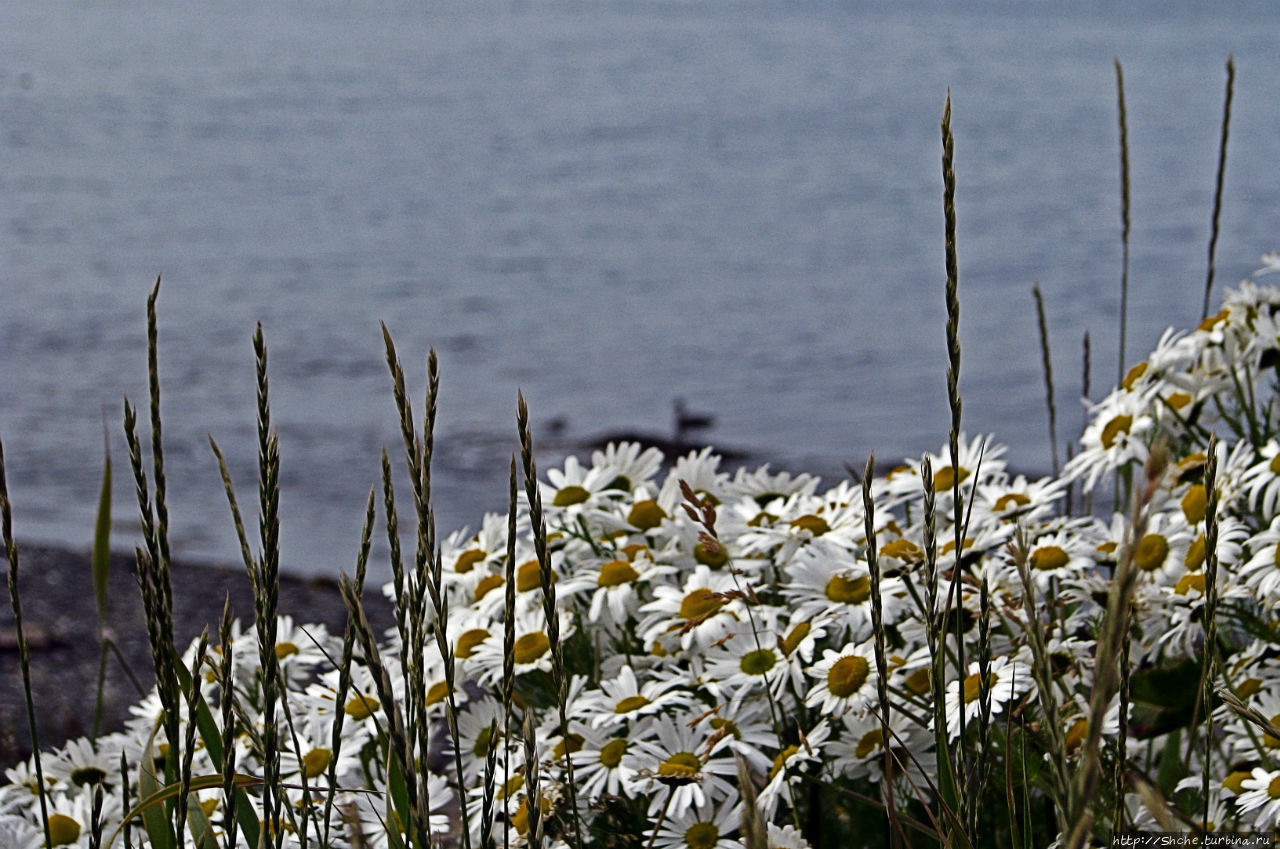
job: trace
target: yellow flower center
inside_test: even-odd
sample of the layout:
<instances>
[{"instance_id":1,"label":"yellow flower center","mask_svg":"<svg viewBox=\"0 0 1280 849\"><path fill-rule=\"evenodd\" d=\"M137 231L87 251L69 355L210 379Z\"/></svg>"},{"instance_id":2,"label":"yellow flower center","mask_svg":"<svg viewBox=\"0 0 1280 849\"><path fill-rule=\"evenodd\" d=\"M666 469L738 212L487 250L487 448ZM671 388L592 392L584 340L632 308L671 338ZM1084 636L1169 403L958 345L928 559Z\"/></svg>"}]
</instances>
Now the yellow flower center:
<instances>
[{"instance_id":1,"label":"yellow flower center","mask_svg":"<svg viewBox=\"0 0 1280 849\"><path fill-rule=\"evenodd\" d=\"M582 486L576 485L569 485L559 490L555 495L552 502L554 507L565 507L570 506L584 502L590 497L590 492Z\"/></svg>"},{"instance_id":2,"label":"yellow flower center","mask_svg":"<svg viewBox=\"0 0 1280 849\"><path fill-rule=\"evenodd\" d=\"M1178 391L1170 394L1166 399L1169 406L1176 410L1181 410L1191 403L1192 399L1191 395L1187 393Z\"/></svg>"},{"instance_id":3,"label":"yellow flower center","mask_svg":"<svg viewBox=\"0 0 1280 849\"><path fill-rule=\"evenodd\" d=\"M428 689L425 701L428 706L438 703L444 700L449 692L447 684L444 680L435 683Z\"/></svg>"},{"instance_id":4,"label":"yellow flower center","mask_svg":"<svg viewBox=\"0 0 1280 849\"><path fill-rule=\"evenodd\" d=\"M1206 558L1206 538L1204 534L1200 534L1189 546L1186 554L1184 558L1184 565L1190 571L1198 571L1203 565Z\"/></svg>"},{"instance_id":5,"label":"yellow flower center","mask_svg":"<svg viewBox=\"0 0 1280 849\"><path fill-rule=\"evenodd\" d=\"M979 698L982 688L982 679L980 673L973 673L965 678L963 684L963 700L965 704L971 703ZM987 689L989 690L995 686L999 679L999 676L993 672L989 672L987 678Z\"/></svg>"},{"instance_id":6,"label":"yellow flower center","mask_svg":"<svg viewBox=\"0 0 1280 849\"><path fill-rule=\"evenodd\" d=\"M669 518L664 510L654 500L645 499L636 502L627 514L627 523L643 532L659 526L664 519Z\"/></svg>"},{"instance_id":7,"label":"yellow flower center","mask_svg":"<svg viewBox=\"0 0 1280 849\"><path fill-rule=\"evenodd\" d=\"M633 582L639 578L639 574L627 560L613 560L602 565L597 581L599 587L611 587Z\"/></svg>"},{"instance_id":8,"label":"yellow flower center","mask_svg":"<svg viewBox=\"0 0 1280 849\"><path fill-rule=\"evenodd\" d=\"M698 822L688 828L685 833L684 838L685 845L690 849L714 849L719 839L720 834L718 828L712 823Z\"/></svg>"},{"instance_id":9,"label":"yellow flower center","mask_svg":"<svg viewBox=\"0 0 1280 849\"><path fill-rule=\"evenodd\" d=\"M53 847L73 844L78 841L81 831L81 826L77 821L69 816L56 812L48 816L49 835Z\"/></svg>"},{"instance_id":10,"label":"yellow flower center","mask_svg":"<svg viewBox=\"0 0 1280 849\"><path fill-rule=\"evenodd\" d=\"M809 532L814 537L821 536L832 530L826 520L815 514L805 514L792 520L788 525L793 529Z\"/></svg>"},{"instance_id":11,"label":"yellow flower center","mask_svg":"<svg viewBox=\"0 0 1280 849\"><path fill-rule=\"evenodd\" d=\"M1121 384L1126 391L1132 391L1134 386L1148 370L1148 363L1144 361L1132 367L1127 373Z\"/></svg>"},{"instance_id":12,"label":"yellow flower center","mask_svg":"<svg viewBox=\"0 0 1280 849\"><path fill-rule=\"evenodd\" d=\"M1233 771L1222 781L1222 786L1236 795L1240 795L1244 792L1243 781L1251 777L1250 772L1238 771Z\"/></svg>"},{"instance_id":13,"label":"yellow flower center","mask_svg":"<svg viewBox=\"0 0 1280 849\"><path fill-rule=\"evenodd\" d=\"M713 730L719 730L724 729L726 734L736 739L741 739L741 732L739 727L733 721L718 716L710 718L710 724Z\"/></svg>"},{"instance_id":14,"label":"yellow flower center","mask_svg":"<svg viewBox=\"0 0 1280 849\"><path fill-rule=\"evenodd\" d=\"M1271 473L1275 475L1280 475L1280 451L1269 461L1268 467Z\"/></svg>"},{"instance_id":15,"label":"yellow flower center","mask_svg":"<svg viewBox=\"0 0 1280 849\"><path fill-rule=\"evenodd\" d=\"M835 575L828 582L825 588L825 593L828 599L839 603L852 604L860 604L866 602L870 597L870 581L869 576L861 576L852 579L839 575Z\"/></svg>"},{"instance_id":16,"label":"yellow flower center","mask_svg":"<svg viewBox=\"0 0 1280 849\"><path fill-rule=\"evenodd\" d=\"M616 768L620 763L627 750L628 743L626 739L622 738L613 738L601 748L599 759L601 764L607 768L612 769Z\"/></svg>"},{"instance_id":17,"label":"yellow flower center","mask_svg":"<svg viewBox=\"0 0 1280 849\"><path fill-rule=\"evenodd\" d=\"M474 548L461 553L456 560L454 566L454 571L460 574L464 574L473 570L477 564L485 560L487 554L478 548Z\"/></svg>"},{"instance_id":18,"label":"yellow flower center","mask_svg":"<svg viewBox=\"0 0 1280 849\"><path fill-rule=\"evenodd\" d=\"M1064 741L1068 752L1074 752L1082 745L1087 735L1089 725L1088 720L1083 718L1075 721L1067 731Z\"/></svg>"},{"instance_id":19,"label":"yellow flower center","mask_svg":"<svg viewBox=\"0 0 1280 849\"><path fill-rule=\"evenodd\" d=\"M553 750L553 759L562 760L568 752L568 754L576 753L582 749L585 741L583 735L572 733L566 738L562 738L556 745Z\"/></svg>"},{"instance_id":20,"label":"yellow flower center","mask_svg":"<svg viewBox=\"0 0 1280 849\"><path fill-rule=\"evenodd\" d=\"M541 587L541 566L537 559L524 562L517 568L516 581L516 587L518 592L527 592ZM552 577L553 583L555 579L553 572Z\"/></svg>"},{"instance_id":21,"label":"yellow flower center","mask_svg":"<svg viewBox=\"0 0 1280 849\"><path fill-rule=\"evenodd\" d=\"M883 747L883 733L882 729L875 729L864 734L857 743L854 750L855 756L860 759L864 759L871 755L876 749Z\"/></svg>"},{"instance_id":22,"label":"yellow flower center","mask_svg":"<svg viewBox=\"0 0 1280 849\"><path fill-rule=\"evenodd\" d=\"M906 561L916 561L922 559L923 553L919 546L909 540L903 539L895 539L882 546L879 551L879 555Z\"/></svg>"},{"instance_id":23,"label":"yellow flower center","mask_svg":"<svg viewBox=\"0 0 1280 849\"><path fill-rule=\"evenodd\" d=\"M466 630L458 637L455 653L456 657L464 659L470 657L478 646L490 637L490 632L482 628Z\"/></svg>"},{"instance_id":24,"label":"yellow flower center","mask_svg":"<svg viewBox=\"0 0 1280 849\"><path fill-rule=\"evenodd\" d=\"M1268 748L1280 748L1280 739L1268 733L1264 732L1262 736L1263 743ZM1268 721L1273 725L1280 725L1280 714L1274 714Z\"/></svg>"},{"instance_id":25,"label":"yellow flower center","mask_svg":"<svg viewBox=\"0 0 1280 849\"><path fill-rule=\"evenodd\" d=\"M1247 699L1261 690L1263 682L1257 678L1251 677L1243 681L1236 689L1236 695L1242 699Z\"/></svg>"},{"instance_id":26,"label":"yellow flower center","mask_svg":"<svg viewBox=\"0 0 1280 849\"><path fill-rule=\"evenodd\" d=\"M355 720L363 720L373 715L380 707L379 701L369 696L358 695L348 701L344 707L345 714Z\"/></svg>"},{"instance_id":27,"label":"yellow flower center","mask_svg":"<svg viewBox=\"0 0 1280 849\"><path fill-rule=\"evenodd\" d=\"M490 574L481 579L477 584L474 593L474 600L478 602L489 592L494 589L503 585L506 582L502 576L495 574Z\"/></svg>"},{"instance_id":28,"label":"yellow flower center","mask_svg":"<svg viewBox=\"0 0 1280 849\"><path fill-rule=\"evenodd\" d=\"M323 774L328 767L332 759L332 753L329 749L317 747L306 753L301 760L301 767L303 776L308 779L313 779Z\"/></svg>"},{"instance_id":29,"label":"yellow flower center","mask_svg":"<svg viewBox=\"0 0 1280 849\"><path fill-rule=\"evenodd\" d=\"M1183 513L1190 524L1196 524L1204 519L1207 508L1207 494L1204 486L1197 484L1189 489L1180 502Z\"/></svg>"},{"instance_id":30,"label":"yellow flower center","mask_svg":"<svg viewBox=\"0 0 1280 849\"><path fill-rule=\"evenodd\" d=\"M1031 553L1030 564L1035 570L1048 571L1064 568L1070 561L1069 554L1062 548L1055 545L1039 547Z\"/></svg>"},{"instance_id":31,"label":"yellow flower center","mask_svg":"<svg viewBox=\"0 0 1280 849\"><path fill-rule=\"evenodd\" d=\"M796 624L784 639L782 648L785 655L790 656L807 636L810 632L812 627L810 622L803 621Z\"/></svg>"},{"instance_id":32,"label":"yellow flower center","mask_svg":"<svg viewBox=\"0 0 1280 849\"><path fill-rule=\"evenodd\" d=\"M776 664L777 658L776 653L769 649L763 648L745 653L740 662L740 668L743 673L754 676L761 676L767 673Z\"/></svg>"},{"instance_id":33,"label":"yellow flower center","mask_svg":"<svg viewBox=\"0 0 1280 849\"><path fill-rule=\"evenodd\" d=\"M1011 509L1016 509L1027 505L1031 503L1031 499L1025 493L1006 493L998 498L994 505L994 509L998 512L1002 512Z\"/></svg>"},{"instance_id":34,"label":"yellow flower center","mask_svg":"<svg viewBox=\"0 0 1280 849\"><path fill-rule=\"evenodd\" d=\"M275 648L275 652L278 660L282 660L292 655L299 653L300 649L295 643L287 641L277 642Z\"/></svg>"},{"instance_id":35,"label":"yellow flower center","mask_svg":"<svg viewBox=\"0 0 1280 849\"><path fill-rule=\"evenodd\" d=\"M1101 445L1107 449L1113 447L1118 437L1129 433L1133 420L1131 415L1122 414L1114 417L1104 425L1101 435Z\"/></svg>"},{"instance_id":36,"label":"yellow flower center","mask_svg":"<svg viewBox=\"0 0 1280 849\"><path fill-rule=\"evenodd\" d=\"M697 755L691 752L681 751L673 754L659 765L657 771L658 776L671 780L669 783L689 783L695 780L701 768L701 761Z\"/></svg>"},{"instance_id":37,"label":"yellow flower center","mask_svg":"<svg viewBox=\"0 0 1280 849\"><path fill-rule=\"evenodd\" d=\"M936 492L948 492L954 489L955 485L964 481L970 476L970 471L961 465L957 471L955 467L948 465L940 468L934 475L934 487Z\"/></svg>"},{"instance_id":38,"label":"yellow flower center","mask_svg":"<svg viewBox=\"0 0 1280 849\"><path fill-rule=\"evenodd\" d=\"M774 759L770 771L769 776L771 781L783 769L787 760L799 751L798 745L790 745L778 752Z\"/></svg>"},{"instance_id":39,"label":"yellow flower center","mask_svg":"<svg viewBox=\"0 0 1280 849\"><path fill-rule=\"evenodd\" d=\"M1229 310L1224 308L1213 316L1208 317L1201 321L1197 326L1197 330L1207 332L1211 331L1220 324L1226 321L1229 316Z\"/></svg>"},{"instance_id":40,"label":"yellow flower center","mask_svg":"<svg viewBox=\"0 0 1280 849\"><path fill-rule=\"evenodd\" d=\"M536 631L523 635L517 639L513 647L513 653L514 661L519 664L529 664L534 662L545 654L550 649L550 642L548 636L543 631Z\"/></svg>"},{"instance_id":41,"label":"yellow flower center","mask_svg":"<svg viewBox=\"0 0 1280 849\"><path fill-rule=\"evenodd\" d=\"M842 657L833 663L829 670L827 678L828 690L835 696L839 698L847 698L863 687L869 677L870 668L867 660L858 654Z\"/></svg>"},{"instance_id":42,"label":"yellow flower center","mask_svg":"<svg viewBox=\"0 0 1280 849\"><path fill-rule=\"evenodd\" d=\"M757 528L770 526L779 520L780 517L774 514L762 511L758 513L751 519L747 523L748 526Z\"/></svg>"},{"instance_id":43,"label":"yellow flower center","mask_svg":"<svg viewBox=\"0 0 1280 849\"><path fill-rule=\"evenodd\" d=\"M680 615L683 619L688 620L702 619L719 610L724 605L724 600L715 592L707 588L697 588L687 594L681 602Z\"/></svg>"},{"instance_id":44,"label":"yellow flower center","mask_svg":"<svg viewBox=\"0 0 1280 849\"><path fill-rule=\"evenodd\" d=\"M473 753L475 757L482 760L487 757L495 742L494 737L501 737L501 732L496 731L496 728L485 727L480 730L477 736L476 741L473 747Z\"/></svg>"},{"instance_id":45,"label":"yellow flower center","mask_svg":"<svg viewBox=\"0 0 1280 849\"><path fill-rule=\"evenodd\" d=\"M640 709L650 704L650 700L642 695L635 695L626 697L617 702L614 709L616 714L623 714L632 712Z\"/></svg>"},{"instance_id":46,"label":"yellow flower center","mask_svg":"<svg viewBox=\"0 0 1280 849\"><path fill-rule=\"evenodd\" d=\"M1270 781L1268 785L1267 792L1270 799L1280 799L1280 775Z\"/></svg>"},{"instance_id":47,"label":"yellow flower center","mask_svg":"<svg viewBox=\"0 0 1280 849\"><path fill-rule=\"evenodd\" d=\"M1150 572L1159 568L1164 562L1169 554L1170 548L1168 541L1164 536L1156 533L1151 533L1146 535L1140 540L1135 548L1133 555L1134 564L1144 571Z\"/></svg>"},{"instance_id":48,"label":"yellow flower center","mask_svg":"<svg viewBox=\"0 0 1280 849\"><path fill-rule=\"evenodd\" d=\"M1193 591L1197 591L1203 595L1205 591L1205 575L1198 573L1189 573L1180 578L1175 587L1175 593L1182 595L1187 595Z\"/></svg>"},{"instance_id":49,"label":"yellow flower center","mask_svg":"<svg viewBox=\"0 0 1280 849\"><path fill-rule=\"evenodd\" d=\"M518 774L513 776L501 787L497 788L498 798L505 800L521 790L524 785L524 780L523 775Z\"/></svg>"},{"instance_id":50,"label":"yellow flower center","mask_svg":"<svg viewBox=\"0 0 1280 849\"><path fill-rule=\"evenodd\" d=\"M930 674L927 668L922 667L915 670L907 677L905 683L909 690L918 695L927 695L931 689Z\"/></svg>"},{"instance_id":51,"label":"yellow flower center","mask_svg":"<svg viewBox=\"0 0 1280 849\"><path fill-rule=\"evenodd\" d=\"M621 551L629 561L634 561L640 554L648 552L648 546L642 543L632 543L622 547Z\"/></svg>"}]
</instances>

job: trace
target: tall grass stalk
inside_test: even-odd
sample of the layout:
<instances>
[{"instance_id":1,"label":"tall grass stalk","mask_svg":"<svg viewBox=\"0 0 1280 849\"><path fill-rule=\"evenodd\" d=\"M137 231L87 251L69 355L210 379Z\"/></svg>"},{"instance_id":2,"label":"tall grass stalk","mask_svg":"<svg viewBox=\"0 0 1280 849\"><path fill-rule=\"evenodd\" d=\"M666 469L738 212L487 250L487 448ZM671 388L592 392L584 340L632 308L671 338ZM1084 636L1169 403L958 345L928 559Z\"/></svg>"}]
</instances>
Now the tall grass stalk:
<instances>
[{"instance_id":1,"label":"tall grass stalk","mask_svg":"<svg viewBox=\"0 0 1280 849\"><path fill-rule=\"evenodd\" d=\"M568 682L564 670L555 587L547 544L547 533L539 488L526 402L522 394L518 394L517 423L521 447L521 455L536 556L539 563L539 573L552 662L552 676L561 734L564 740L568 741L570 733L566 704ZM577 848L584 849L571 751L566 741L565 752L566 783L572 824Z\"/></svg>"},{"instance_id":2,"label":"tall grass stalk","mask_svg":"<svg viewBox=\"0 0 1280 849\"><path fill-rule=\"evenodd\" d=\"M1089 705L1088 728L1072 787L1072 809L1065 825L1064 849L1080 849L1088 840L1096 815L1092 802L1101 774L1101 738L1107 708L1118 687L1119 679L1118 659L1124 637L1129 627L1131 604L1138 573L1134 560L1134 549L1145 534L1152 501L1164 478L1168 463L1167 451L1158 446L1150 452L1145 469L1145 486L1134 497L1129 528L1109 590L1107 604L1096 648L1096 671Z\"/></svg>"},{"instance_id":3,"label":"tall grass stalk","mask_svg":"<svg viewBox=\"0 0 1280 849\"><path fill-rule=\"evenodd\" d=\"M1126 351L1130 218L1130 170L1127 125L1127 114L1124 90L1123 71L1121 63L1117 57L1114 61L1116 79L1120 162L1122 260L1119 317L1119 339L1117 369L1117 382L1123 381L1126 369Z\"/></svg>"},{"instance_id":4,"label":"tall grass stalk","mask_svg":"<svg viewBox=\"0 0 1280 849\"><path fill-rule=\"evenodd\" d=\"M1235 73L1233 57L1229 54L1226 64L1226 82L1220 136L1219 152L1215 177L1215 186L1207 264L1206 280L1201 317L1202 322L1208 315L1211 295L1215 273L1215 257L1218 238L1222 196L1224 187L1228 140Z\"/></svg>"},{"instance_id":5,"label":"tall grass stalk","mask_svg":"<svg viewBox=\"0 0 1280 849\"><path fill-rule=\"evenodd\" d=\"M1218 593L1217 583L1219 560L1217 551L1219 528L1217 513L1220 494L1217 481L1218 456L1216 435L1211 435L1206 453L1207 457L1204 473L1204 484L1206 496L1205 518L1204 607L1204 655L1201 676L1201 688L1205 724L1204 733L1205 757L1202 769L1203 818L1200 826L1206 830L1210 829L1210 768L1214 743L1213 699L1217 669L1217 635Z\"/></svg>"},{"instance_id":6,"label":"tall grass stalk","mask_svg":"<svg viewBox=\"0 0 1280 849\"><path fill-rule=\"evenodd\" d=\"M1042 292L1037 281L1033 286L1032 291L1036 306L1037 321L1045 383L1052 477L1058 477L1060 468L1059 464L1056 422L1056 409L1049 336Z\"/></svg>"},{"instance_id":7,"label":"tall grass stalk","mask_svg":"<svg viewBox=\"0 0 1280 849\"><path fill-rule=\"evenodd\" d=\"M874 653L877 670L877 682L885 779L883 783L886 811L891 831L900 845L906 845L906 838L898 821L892 776L896 774L890 725L891 711L888 688L888 667L886 646L888 635L885 627L881 591L881 573L878 556L875 522L875 507L870 485L874 476L875 460L873 453L867 461L862 479L863 514L871 598L871 611L874 640Z\"/></svg>"},{"instance_id":8,"label":"tall grass stalk","mask_svg":"<svg viewBox=\"0 0 1280 849\"><path fill-rule=\"evenodd\" d=\"M501 689L501 701L503 708L504 783L503 802L506 807L511 778L510 773L512 719L512 706L514 702L514 665L516 586L516 552L517 530L518 485L515 453L510 458L509 477L508 525L507 525L504 592L504 647ZM503 848L508 849L510 838L510 816L503 816Z\"/></svg>"},{"instance_id":9,"label":"tall grass stalk","mask_svg":"<svg viewBox=\"0 0 1280 849\"><path fill-rule=\"evenodd\" d=\"M9 498L2 440L0 440L0 526L3 532L3 542L8 563L7 583L14 616L27 715L28 731L32 747L43 831L47 847L53 845L49 822L48 805L30 673L30 657L29 646L24 629L18 584L19 568L19 550L12 533L12 512Z\"/></svg>"}]
</instances>

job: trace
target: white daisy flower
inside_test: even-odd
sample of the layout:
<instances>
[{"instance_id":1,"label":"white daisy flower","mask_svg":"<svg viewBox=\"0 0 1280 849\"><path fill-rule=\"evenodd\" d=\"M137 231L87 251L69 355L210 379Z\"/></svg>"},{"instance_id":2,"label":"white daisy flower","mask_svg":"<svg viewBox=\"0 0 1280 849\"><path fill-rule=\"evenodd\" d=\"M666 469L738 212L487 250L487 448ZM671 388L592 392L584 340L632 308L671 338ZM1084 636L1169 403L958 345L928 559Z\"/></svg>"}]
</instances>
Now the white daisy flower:
<instances>
[{"instance_id":1,"label":"white daisy flower","mask_svg":"<svg viewBox=\"0 0 1280 849\"><path fill-rule=\"evenodd\" d=\"M823 660L808 669L808 674L818 682L809 691L804 704L810 707L818 707L823 714L840 715L848 711L865 712L878 702L878 679L871 640L858 643L850 643L840 651L824 650Z\"/></svg>"},{"instance_id":2,"label":"white daisy flower","mask_svg":"<svg viewBox=\"0 0 1280 849\"><path fill-rule=\"evenodd\" d=\"M1280 770L1267 770L1256 766L1251 773L1251 777L1243 780L1241 784L1242 791L1236 798L1236 805L1241 814L1253 812L1253 826L1260 830L1272 830L1280 820Z\"/></svg>"},{"instance_id":3,"label":"white daisy flower","mask_svg":"<svg viewBox=\"0 0 1280 849\"><path fill-rule=\"evenodd\" d=\"M676 675L648 681L641 686L632 667L623 665L614 679L601 681L600 689L584 693L576 704L584 722L594 728L610 728L672 708L690 704L691 696L682 689L683 681Z\"/></svg>"},{"instance_id":4,"label":"white daisy flower","mask_svg":"<svg viewBox=\"0 0 1280 849\"><path fill-rule=\"evenodd\" d=\"M1031 688L1033 682L1030 668L1021 662L1005 656L992 658L987 676L986 687L989 694L990 713L993 717L1003 711L1005 705ZM946 699L946 719L949 739L953 739L960 734L960 716L963 709L966 727L974 727L977 723L981 707L982 677L979 670L979 665L976 661L969 664L967 677L958 679L948 685Z\"/></svg>"},{"instance_id":5,"label":"white daisy flower","mask_svg":"<svg viewBox=\"0 0 1280 849\"><path fill-rule=\"evenodd\" d=\"M657 849L740 849L742 843L728 836L737 831L740 819L736 805L725 802L718 807L708 804L702 804L681 809L674 813L669 812L661 827L652 838L652 845Z\"/></svg>"}]
</instances>

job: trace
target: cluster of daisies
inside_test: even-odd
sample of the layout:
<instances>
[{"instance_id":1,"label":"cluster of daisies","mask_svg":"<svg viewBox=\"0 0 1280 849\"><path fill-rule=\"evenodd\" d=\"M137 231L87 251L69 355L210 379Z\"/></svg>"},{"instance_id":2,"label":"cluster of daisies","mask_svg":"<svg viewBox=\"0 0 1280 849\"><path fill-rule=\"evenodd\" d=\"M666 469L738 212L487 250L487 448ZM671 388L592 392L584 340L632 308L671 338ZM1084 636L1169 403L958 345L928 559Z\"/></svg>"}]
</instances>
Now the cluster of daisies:
<instances>
[{"instance_id":1,"label":"cluster of daisies","mask_svg":"<svg viewBox=\"0 0 1280 849\"><path fill-rule=\"evenodd\" d=\"M1099 630L1114 570L1127 557L1137 569L1130 634L1128 717L1114 698L1100 734L1104 759L1114 758L1123 735L1129 771L1168 783L1160 806L1133 792L1098 821L1130 828L1207 825L1215 830L1272 829L1280 822L1280 677L1275 662L1280 589L1280 291L1246 282L1227 295L1223 308L1190 332L1171 333L1098 404L1062 476L1033 479L1009 472L994 441L962 438L954 459L948 446L862 483L848 481L824 489L813 475L725 469L710 448L673 460L634 444L610 445L585 464L572 457L539 482L556 603L554 628L546 620L544 577L524 501L510 562L507 515L444 539L439 552L454 684L434 643L423 663L436 746L418 760L432 830L525 845L533 827L549 846L573 846L579 834L617 846L728 849L745 845L743 808L758 810L770 849L801 849L814 828L846 826L891 795L921 823L937 800L940 760L1017 729L1028 757L1071 771L1086 743L1094 678ZM395 846L389 835L387 717L374 676L357 654L348 691L339 688L342 639L320 628L281 620L276 645L289 696L281 784L293 811L283 845ZM53 845L88 846L95 819L107 834L120 824L145 756L163 760L154 732L163 711L153 694L124 731L41 756ZM260 775L261 677L256 634L248 631L211 652L235 657L237 773ZM44 846L35 761L9 769L0 792L0 845ZM1194 720L1175 700L1198 688L1208 586L1216 586L1217 682L1240 700ZM1143 501L1138 535L1128 509L1104 519L1065 505L1144 488L1144 464L1158 442L1171 460ZM405 698L402 643L394 630L384 638L380 659L397 700ZM193 790L219 842L228 828L219 787ZM1022 792L1044 802L1051 792L1046 771L1035 771ZM1216 434L1216 497L1205 487L1210 434ZM218 774L222 768L197 744L193 774ZM222 703L216 675L208 674L202 690L210 706ZM1032 824L1048 844L1061 826L1048 816ZM562 665L563 723L553 676L557 652ZM995 766L993 790L1005 807L1004 767ZM514 669L514 696L502 699L506 662ZM962 609L945 619L929 615L949 604ZM525 727L534 729L534 752L526 752ZM456 704L456 737L444 719Z\"/></svg>"}]
</instances>

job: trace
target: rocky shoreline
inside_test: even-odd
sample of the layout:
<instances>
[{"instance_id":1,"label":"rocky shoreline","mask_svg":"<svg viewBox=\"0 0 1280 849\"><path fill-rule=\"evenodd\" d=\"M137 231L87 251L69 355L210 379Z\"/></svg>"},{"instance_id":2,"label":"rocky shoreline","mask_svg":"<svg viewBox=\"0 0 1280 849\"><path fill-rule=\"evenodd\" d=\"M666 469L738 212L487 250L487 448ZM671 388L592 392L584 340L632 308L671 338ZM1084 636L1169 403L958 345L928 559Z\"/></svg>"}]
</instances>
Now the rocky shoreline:
<instances>
[{"instance_id":1,"label":"rocky shoreline","mask_svg":"<svg viewBox=\"0 0 1280 849\"><path fill-rule=\"evenodd\" d=\"M24 629L30 649L32 685L41 748L46 750L92 731L99 662L98 627L88 552L67 550L33 544L20 546L18 581ZM224 601L229 597L234 615L246 622L253 619L253 600L245 570L200 562L178 561L172 567L175 641L182 650L208 626L214 644ZM112 556L106 626L123 659L144 688L154 681L144 613L132 554L117 553ZM0 770L30 755L31 749L13 609L7 591L0 612ZM281 575L280 612L295 617L295 621L324 623L332 632L341 633L347 615L335 580L324 578L310 579ZM129 715L127 709L141 698L119 658L108 656L104 700L103 731L118 730ZM372 588L365 594L367 614L377 634L394 624L391 604Z\"/></svg>"}]
</instances>

